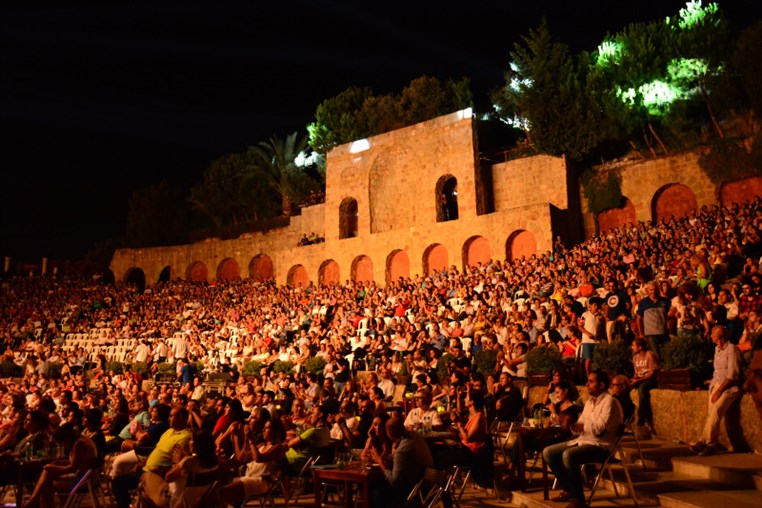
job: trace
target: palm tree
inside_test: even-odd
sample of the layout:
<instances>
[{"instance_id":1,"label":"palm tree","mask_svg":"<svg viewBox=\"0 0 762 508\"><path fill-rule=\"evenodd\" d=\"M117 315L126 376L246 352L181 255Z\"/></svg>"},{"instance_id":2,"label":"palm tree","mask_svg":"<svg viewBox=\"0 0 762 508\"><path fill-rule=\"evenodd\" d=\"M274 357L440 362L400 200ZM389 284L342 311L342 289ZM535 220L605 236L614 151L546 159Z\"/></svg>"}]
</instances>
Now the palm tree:
<instances>
[{"instance_id":1,"label":"palm tree","mask_svg":"<svg viewBox=\"0 0 762 508\"><path fill-rule=\"evenodd\" d=\"M282 215L288 217L292 216L294 203L298 202L301 198L305 189L309 184L305 174L296 162L299 155L306 149L309 137L306 135L298 139L298 132L294 132L282 140L274 136L267 141L249 149L253 162L246 174L250 178L265 178L269 186L277 193L281 200L282 210Z\"/></svg>"}]
</instances>

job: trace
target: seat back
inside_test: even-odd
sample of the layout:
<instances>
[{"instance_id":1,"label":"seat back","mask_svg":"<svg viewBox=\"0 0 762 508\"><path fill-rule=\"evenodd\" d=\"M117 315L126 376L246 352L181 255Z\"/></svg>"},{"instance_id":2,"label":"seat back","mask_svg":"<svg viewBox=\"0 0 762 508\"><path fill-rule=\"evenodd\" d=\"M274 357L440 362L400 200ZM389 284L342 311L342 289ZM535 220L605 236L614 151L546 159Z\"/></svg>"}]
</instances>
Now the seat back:
<instances>
[{"instance_id":1,"label":"seat back","mask_svg":"<svg viewBox=\"0 0 762 508\"><path fill-rule=\"evenodd\" d=\"M93 474L93 469L88 469L74 486L69 493L65 502L62 508L71 508L79 495L89 494L89 491L85 489L89 484L91 475Z\"/></svg>"}]
</instances>

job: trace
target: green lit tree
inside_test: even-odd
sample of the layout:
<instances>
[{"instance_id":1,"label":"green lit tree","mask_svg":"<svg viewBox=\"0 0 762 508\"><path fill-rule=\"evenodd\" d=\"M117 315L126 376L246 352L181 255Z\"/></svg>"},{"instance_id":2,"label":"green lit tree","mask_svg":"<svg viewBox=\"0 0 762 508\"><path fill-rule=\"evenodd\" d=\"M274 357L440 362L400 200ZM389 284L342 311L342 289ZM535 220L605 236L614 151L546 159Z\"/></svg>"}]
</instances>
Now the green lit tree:
<instances>
[{"instance_id":1,"label":"green lit tree","mask_svg":"<svg viewBox=\"0 0 762 508\"><path fill-rule=\"evenodd\" d=\"M545 19L516 45L510 55L512 60L505 78L506 85L491 95L498 116L515 127L525 131L529 144L541 152L555 155L566 154L574 158L584 158L598 142L599 135L596 129L590 101L585 91L577 65L566 45L552 38Z\"/></svg>"},{"instance_id":2,"label":"green lit tree","mask_svg":"<svg viewBox=\"0 0 762 508\"><path fill-rule=\"evenodd\" d=\"M335 146L368 136L370 132L366 119L362 114L364 102L373 96L370 88L352 87L331 98L325 100L316 108L315 121L307 126L309 137L309 144L317 153L324 155Z\"/></svg>"}]
</instances>

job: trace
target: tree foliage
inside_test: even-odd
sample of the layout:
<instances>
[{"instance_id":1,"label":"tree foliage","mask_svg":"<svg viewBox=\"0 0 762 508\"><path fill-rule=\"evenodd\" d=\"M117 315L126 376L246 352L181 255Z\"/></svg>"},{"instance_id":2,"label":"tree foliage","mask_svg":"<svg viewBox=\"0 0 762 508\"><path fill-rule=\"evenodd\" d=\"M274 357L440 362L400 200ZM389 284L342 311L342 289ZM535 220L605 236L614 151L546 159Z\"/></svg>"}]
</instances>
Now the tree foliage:
<instances>
[{"instance_id":1,"label":"tree foliage","mask_svg":"<svg viewBox=\"0 0 762 508\"><path fill-rule=\"evenodd\" d=\"M448 80L444 82L434 77L423 76L414 80L397 95L393 94L376 96L369 87L351 87L332 98L325 100L317 107L314 122L308 125L309 145L318 153L324 155L335 146L424 121L471 106L473 102L469 80L465 78L458 81Z\"/></svg>"}]
</instances>

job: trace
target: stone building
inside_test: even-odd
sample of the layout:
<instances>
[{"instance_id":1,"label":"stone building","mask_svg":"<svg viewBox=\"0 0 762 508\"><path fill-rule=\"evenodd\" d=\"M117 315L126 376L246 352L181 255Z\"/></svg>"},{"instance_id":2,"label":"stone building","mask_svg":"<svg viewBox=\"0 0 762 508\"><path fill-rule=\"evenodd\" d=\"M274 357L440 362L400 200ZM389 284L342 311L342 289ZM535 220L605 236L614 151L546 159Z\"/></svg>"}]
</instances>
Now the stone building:
<instances>
[{"instance_id":1,"label":"stone building","mask_svg":"<svg viewBox=\"0 0 762 508\"><path fill-rule=\"evenodd\" d=\"M110 264L116 279L141 281L150 286L163 279L216 280L252 277L257 280L275 279L278 284L302 285L338 282L347 280L374 281L380 286L400 277L428 274L454 264L460 268L494 259L513 259L551 251L556 236L569 243L630 221L682 215L705 204L746 199L762 193L762 180L757 178L716 189L699 168L695 153L629 164L615 169L621 172L624 207L594 215L588 212L572 170L564 157L535 156L492 165L481 164L472 111L466 110L334 148L327 156L326 202L305 208L286 227L266 233L246 234L231 240L211 239L187 245L142 249L118 249ZM302 236L315 233L326 239L321 243L297 247Z\"/></svg>"}]
</instances>

